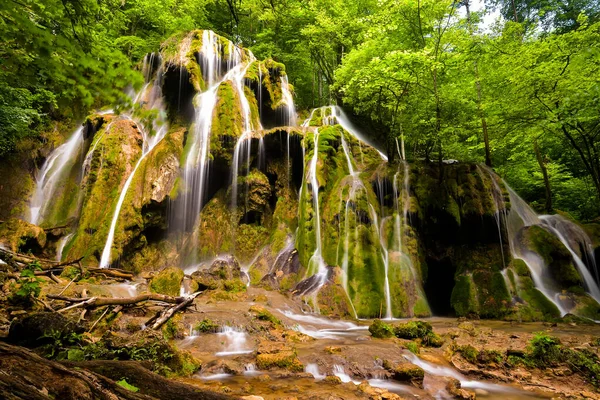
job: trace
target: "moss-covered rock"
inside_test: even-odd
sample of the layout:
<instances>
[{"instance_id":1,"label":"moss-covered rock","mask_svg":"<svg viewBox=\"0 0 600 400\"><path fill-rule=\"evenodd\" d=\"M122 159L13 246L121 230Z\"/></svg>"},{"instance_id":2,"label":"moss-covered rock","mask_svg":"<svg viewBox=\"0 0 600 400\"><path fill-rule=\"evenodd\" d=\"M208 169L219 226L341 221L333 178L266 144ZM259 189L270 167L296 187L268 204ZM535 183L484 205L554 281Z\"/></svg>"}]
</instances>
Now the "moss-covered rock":
<instances>
[{"instance_id":1,"label":"moss-covered rock","mask_svg":"<svg viewBox=\"0 0 600 400\"><path fill-rule=\"evenodd\" d=\"M2 243L14 252L40 254L46 245L47 239L45 231L41 228L37 226L16 218L12 218L0 224L0 243Z\"/></svg>"},{"instance_id":2,"label":"moss-covered rock","mask_svg":"<svg viewBox=\"0 0 600 400\"><path fill-rule=\"evenodd\" d=\"M393 369L393 378L398 381L403 382L407 382L417 387L422 387L425 373L423 369L415 365L406 363L408 364L401 364L397 366Z\"/></svg>"},{"instance_id":3,"label":"moss-covered rock","mask_svg":"<svg viewBox=\"0 0 600 400\"><path fill-rule=\"evenodd\" d=\"M560 241L557 237L553 235L541 226L532 226L524 229L523 237L529 243L529 247L540 255L543 259L546 265L548 266L553 278L561 287L565 288L582 285L582 280L573 264L572 257L570 253Z\"/></svg>"},{"instance_id":4,"label":"moss-covered rock","mask_svg":"<svg viewBox=\"0 0 600 400\"><path fill-rule=\"evenodd\" d=\"M184 271L176 267L169 267L157 272L150 282L149 288L152 292L157 293L174 296L179 295L181 285L184 275Z\"/></svg>"},{"instance_id":5,"label":"moss-covered rock","mask_svg":"<svg viewBox=\"0 0 600 400\"><path fill-rule=\"evenodd\" d=\"M395 336L394 329L392 326L376 318L369 327L369 331L373 337L378 338L389 338Z\"/></svg>"},{"instance_id":6,"label":"moss-covered rock","mask_svg":"<svg viewBox=\"0 0 600 400\"><path fill-rule=\"evenodd\" d=\"M95 135L84 164L83 191L82 207L78 227L74 238L64 251L68 259L84 258L83 262L88 265L97 266L107 238L110 225L120 192L141 154L142 136L135 122L128 119L121 119L115 116L104 115L104 125Z\"/></svg>"}]
</instances>

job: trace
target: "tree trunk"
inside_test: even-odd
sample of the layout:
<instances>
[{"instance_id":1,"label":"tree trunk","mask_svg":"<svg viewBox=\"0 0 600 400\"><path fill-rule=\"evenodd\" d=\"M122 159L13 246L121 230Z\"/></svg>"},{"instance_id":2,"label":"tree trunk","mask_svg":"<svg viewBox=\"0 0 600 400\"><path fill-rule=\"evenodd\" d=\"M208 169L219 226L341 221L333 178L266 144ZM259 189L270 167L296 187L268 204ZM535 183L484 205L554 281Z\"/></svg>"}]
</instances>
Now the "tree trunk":
<instances>
[{"instance_id":1,"label":"tree trunk","mask_svg":"<svg viewBox=\"0 0 600 400\"><path fill-rule=\"evenodd\" d=\"M534 150L537 161L541 169L543 176L545 188L545 194L546 198L545 205L545 211L549 213L552 212L552 196L550 184L547 169L544 162L543 158L538 145L537 139L534 139Z\"/></svg>"},{"instance_id":2,"label":"tree trunk","mask_svg":"<svg viewBox=\"0 0 600 400\"><path fill-rule=\"evenodd\" d=\"M485 163L488 167L492 167L490 152L488 131L487 124L484 111L482 105L481 83L478 69L478 65L477 61L474 61L474 66L475 78L477 94L477 106L479 115L481 119L485 150ZM466 14L470 32L471 37L473 33L472 31L471 16L470 9L469 0L465 0Z\"/></svg>"}]
</instances>

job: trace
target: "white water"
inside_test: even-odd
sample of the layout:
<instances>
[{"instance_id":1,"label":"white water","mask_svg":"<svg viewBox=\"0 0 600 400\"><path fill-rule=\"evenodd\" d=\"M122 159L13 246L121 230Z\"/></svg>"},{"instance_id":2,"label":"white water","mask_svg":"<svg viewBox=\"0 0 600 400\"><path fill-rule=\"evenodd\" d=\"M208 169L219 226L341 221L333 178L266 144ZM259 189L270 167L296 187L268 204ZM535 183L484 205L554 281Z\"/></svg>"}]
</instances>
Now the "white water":
<instances>
[{"instance_id":1,"label":"white water","mask_svg":"<svg viewBox=\"0 0 600 400\"><path fill-rule=\"evenodd\" d=\"M114 235L120 212L128 190L132 182L136 172L141 163L156 145L163 139L167 132L167 128L164 124L154 136L150 137L142 129L142 134L144 138L144 143L141 157L138 160L126 181L122 189L112 218L108 236L102 254L100 262L100 268L108 268L110 265L110 261L111 251L114 240ZM138 127L142 125L138 122L136 122Z\"/></svg>"},{"instance_id":2,"label":"white water","mask_svg":"<svg viewBox=\"0 0 600 400\"><path fill-rule=\"evenodd\" d=\"M313 154L308 171L312 193L313 205L315 215L314 219L315 223L315 235L316 247L314 252L309 261L308 271L316 271L315 275L318 277L318 289L326 282L327 276L327 268L322 256L321 219L320 221L319 198L319 184L317 174L317 167L319 151L319 133L318 129L315 129L314 136L314 143Z\"/></svg>"},{"instance_id":3,"label":"white water","mask_svg":"<svg viewBox=\"0 0 600 400\"><path fill-rule=\"evenodd\" d=\"M567 231L566 233L563 229L568 222L569 221L560 221L563 223L555 223L555 219L559 217L545 215L540 217L541 221L544 222L544 226L552 232L560 240L570 253L572 257L576 267L584 281L584 284L589 294L600 304L600 289L588 269L579 256L572 247L570 242L566 238Z\"/></svg>"},{"instance_id":4,"label":"white water","mask_svg":"<svg viewBox=\"0 0 600 400\"><path fill-rule=\"evenodd\" d=\"M353 125L348 118L341 108L337 106L332 106L335 108L336 112L335 116L339 124L347 131L358 140L362 142L367 144L375 149L379 153L381 157L384 161L388 161L387 156L380 150L357 129Z\"/></svg>"},{"instance_id":5,"label":"white water","mask_svg":"<svg viewBox=\"0 0 600 400\"><path fill-rule=\"evenodd\" d=\"M226 75L221 78L222 73L221 68L221 45L216 35L211 31L205 30L203 34L201 52L203 78L208 88L205 92L199 94L194 98L195 112L194 130L190 136L187 153L181 179L185 184L185 190L180 199L174 205L170 217L170 224L185 231L191 231L196 225L204 202L205 188L208 177L208 172L210 156L210 138L214 108L217 102L217 94L220 84L231 76ZM227 62L227 73L241 62L241 49L230 47Z\"/></svg>"},{"instance_id":6,"label":"white water","mask_svg":"<svg viewBox=\"0 0 600 400\"><path fill-rule=\"evenodd\" d=\"M233 70L232 79L240 100L240 105L242 113L243 129L242 133L235 145L232 166L232 208L235 212L237 206L239 169L243 160L242 155L245 152L246 168L246 172L250 173L250 164L252 137L252 132L255 128L252 123L250 106L245 94L244 87L244 77L249 66L249 64L244 68L240 69L239 72ZM258 130L263 129L259 122ZM251 57L251 62L254 60Z\"/></svg>"},{"instance_id":7,"label":"white water","mask_svg":"<svg viewBox=\"0 0 600 400\"><path fill-rule=\"evenodd\" d=\"M288 78L286 74L285 76L280 77L281 81L282 99L286 106L286 118L285 125L290 126L297 126L297 117L292 94L289 88ZM290 147L290 132L288 131L286 140L287 142L287 156L288 178L291 177L291 170Z\"/></svg>"},{"instance_id":8,"label":"white water","mask_svg":"<svg viewBox=\"0 0 600 400\"><path fill-rule=\"evenodd\" d=\"M260 371L256 369L256 365L252 363L247 363L249 364L245 364L243 374L251 376L260 374Z\"/></svg>"},{"instance_id":9,"label":"white water","mask_svg":"<svg viewBox=\"0 0 600 400\"><path fill-rule=\"evenodd\" d=\"M536 214L527 203L523 200L505 183L505 185L510 195L511 209L507 217L507 227L510 247L513 258L520 259L525 262L529 269L536 288L546 296L559 310L563 317L568 311L561 303L559 299L560 291L555 288L555 285L548 273L547 268L542 258L536 253L530 250L519 240L518 233L524 227L534 225L540 225L541 221Z\"/></svg>"},{"instance_id":10,"label":"white water","mask_svg":"<svg viewBox=\"0 0 600 400\"><path fill-rule=\"evenodd\" d=\"M56 257L56 261L58 262L62 261L62 256L64 248L68 242L74 235L74 233L71 233L63 237L58 241L57 246Z\"/></svg>"},{"instance_id":11,"label":"white water","mask_svg":"<svg viewBox=\"0 0 600 400\"><path fill-rule=\"evenodd\" d=\"M247 335L244 331L237 328L232 327L228 326L224 326L217 334L224 342L224 350L216 353L216 356L228 356L233 355L248 354L253 352L254 349L248 348L247 341Z\"/></svg>"},{"instance_id":12,"label":"white water","mask_svg":"<svg viewBox=\"0 0 600 400\"><path fill-rule=\"evenodd\" d=\"M83 134L83 125L72 134L68 141L56 148L47 158L38 174L36 181L36 189L30 203L30 211L29 222L36 225L43 221L45 211L49 204L55 200L54 195L57 185L61 180L66 172L69 162L73 160L75 156L81 152L84 141Z\"/></svg>"},{"instance_id":13,"label":"white water","mask_svg":"<svg viewBox=\"0 0 600 400\"><path fill-rule=\"evenodd\" d=\"M318 365L315 363L310 363L306 365L305 370L306 373L310 373L315 379L316 380L323 380L326 376L325 374L321 374L319 371Z\"/></svg>"},{"instance_id":14,"label":"white water","mask_svg":"<svg viewBox=\"0 0 600 400\"><path fill-rule=\"evenodd\" d=\"M287 75L285 75L280 78L281 81L282 99L286 106L286 126L297 126L297 117L293 99L289 86L288 79Z\"/></svg>"},{"instance_id":15,"label":"white water","mask_svg":"<svg viewBox=\"0 0 600 400\"><path fill-rule=\"evenodd\" d=\"M343 383L347 383L352 382L357 385L361 383L362 382L354 380L345 372L344 367L336 363L333 367L333 374L339 378Z\"/></svg>"},{"instance_id":16,"label":"white water","mask_svg":"<svg viewBox=\"0 0 600 400\"><path fill-rule=\"evenodd\" d=\"M426 373L437 376L450 377L459 380L462 388L481 389L498 393L516 393L521 391L511 387L494 384L473 380L469 380L463 375L453 368L437 365L430 363L421 359L412 353L406 352L402 355L413 364L423 369Z\"/></svg>"}]
</instances>

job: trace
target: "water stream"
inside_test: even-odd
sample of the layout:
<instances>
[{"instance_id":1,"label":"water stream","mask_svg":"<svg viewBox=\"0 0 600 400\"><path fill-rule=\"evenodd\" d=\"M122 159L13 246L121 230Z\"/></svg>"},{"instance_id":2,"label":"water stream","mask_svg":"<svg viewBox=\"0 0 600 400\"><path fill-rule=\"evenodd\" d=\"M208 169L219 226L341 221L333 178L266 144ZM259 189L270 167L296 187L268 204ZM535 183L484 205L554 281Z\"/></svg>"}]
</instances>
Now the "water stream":
<instances>
[{"instance_id":1,"label":"water stream","mask_svg":"<svg viewBox=\"0 0 600 400\"><path fill-rule=\"evenodd\" d=\"M29 222L33 224L38 225L42 222L49 204L56 200L54 195L57 188L61 181L63 181L76 156L82 152L84 140L83 133L84 129L81 125L71 136L68 141L58 147L49 155L38 174L36 181L36 188L30 203L30 209Z\"/></svg>"}]
</instances>

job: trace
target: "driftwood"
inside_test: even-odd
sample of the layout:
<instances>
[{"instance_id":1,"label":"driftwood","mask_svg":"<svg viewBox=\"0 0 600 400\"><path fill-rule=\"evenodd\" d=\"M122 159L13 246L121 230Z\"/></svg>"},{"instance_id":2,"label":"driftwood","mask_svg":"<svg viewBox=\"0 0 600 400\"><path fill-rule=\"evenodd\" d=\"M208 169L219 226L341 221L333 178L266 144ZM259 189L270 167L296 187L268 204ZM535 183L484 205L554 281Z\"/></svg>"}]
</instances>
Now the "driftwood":
<instances>
[{"instance_id":1,"label":"driftwood","mask_svg":"<svg viewBox=\"0 0 600 400\"><path fill-rule=\"evenodd\" d=\"M100 307L110 305L131 305L146 301L157 301L166 303L177 304L185 302L188 297L177 297L153 293L149 293L131 297L114 298L110 297L94 297L74 298L48 294L47 298L55 300L61 300L66 302L79 304L79 307L92 308Z\"/></svg>"},{"instance_id":2,"label":"driftwood","mask_svg":"<svg viewBox=\"0 0 600 400\"><path fill-rule=\"evenodd\" d=\"M158 329L180 310L184 309L184 308L193 303L194 299L201 293L197 292L185 297L184 301L176 305L162 311L145 324L148 326L150 321L154 321L150 327L154 330Z\"/></svg>"},{"instance_id":3,"label":"driftwood","mask_svg":"<svg viewBox=\"0 0 600 400\"><path fill-rule=\"evenodd\" d=\"M204 390L197 387L164 378L143 367L138 361L107 361L69 362L60 363L43 358L24 348L0 342L0 398L12 400L29 399L33 400L54 398L64 400L120 400L148 400L152 399L171 400L181 399L194 400L211 400L232 399L233 397ZM123 378L141 390L137 393L126 389L115 383Z\"/></svg>"},{"instance_id":4,"label":"driftwood","mask_svg":"<svg viewBox=\"0 0 600 400\"><path fill-rule=\"evenodd\" d=\"M95 275L101 275L107 278L115 278L119 279L130 280L134 277L133 273L121 269L111 268L90 268L85 271L81 263L82 258L61 262L36 257L26 254L17 253L4 249L0 249L0 259L15 270L20 270L26 267L33 262L38 262L42 271L34 271L35 275L40 276L47 276L57 282L56 278L51 274L60 274L65 266L77 265L83 277L85 272Z\"/></svg>"},{"instance_id":5,"label":"driftwood","mask_svg":"<svg viewBox=\"0 0 600 400\"><path fill-rule=\"evenodd\" d=\"M83 257L78 259L62 262L37 257L26 254L18 253L5 249L0 248L0 259L12 266L21 269L34 262L39 262L41 270L58 269L66 266L79 264Z\"/></svg>"}]
</instances>

